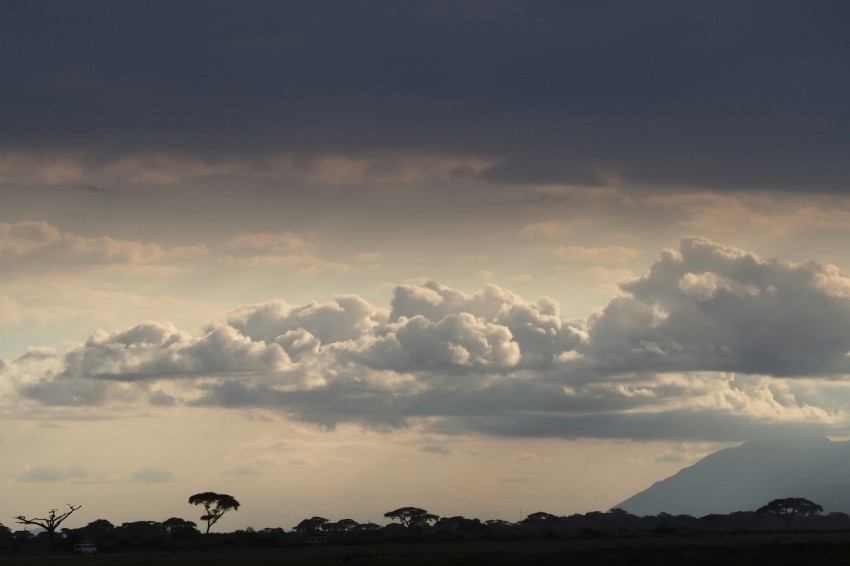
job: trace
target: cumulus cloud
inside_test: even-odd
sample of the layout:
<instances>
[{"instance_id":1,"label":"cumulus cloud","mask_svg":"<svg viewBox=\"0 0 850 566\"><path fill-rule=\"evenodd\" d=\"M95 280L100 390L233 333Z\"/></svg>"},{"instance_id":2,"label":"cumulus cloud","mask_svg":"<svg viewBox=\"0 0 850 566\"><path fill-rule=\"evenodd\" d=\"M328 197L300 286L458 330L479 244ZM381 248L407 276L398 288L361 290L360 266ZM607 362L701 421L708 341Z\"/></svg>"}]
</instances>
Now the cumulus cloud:
<instances>
[{"instance_id":1,"label":"cumulus cloud","mask_svg":"<svg viewBox=\"0 0 850 566\"><path fill-rule=\"evenodd\" d=\"M410 319L404 318L388 326L387 333L362 353L362 359L372 367L402 371L428 370L435 371L447 371L459 367L507 368L516 366L520 359L520 349L509 330L504 326L481 320L468 313L447 315L436 323L419 314Z\"/></svg>"},{"instance_id":2,"label":"cumulus cloud","mask_svg":"<svg viewBox=\"0 0 850 566\"><path fill-rule=\"evenodd\" d=\"M833 266L815 262L796 263L773 259L762 259L751 253L721 245L702 238L683 239L678 250L665 250L646 275L621 284L621 289L630 296L615 299L588 321L589 341L583 345L582 352L601 366L658 370L672 369L734 371L781 376L842 375L850 370L850 280Z\"/></svg>"},{"instance_id":3,"label":"cumulus cloud","mask_svg":"<svg viewBox=\"0 0 850 566\"><path fill-rule=\"evenodd\" d=\"M332 301L323 305L313 302L299 306L292 306L281 300L271 301L260 305L248 306L238 310L227 319L229 324L251 339L272 342L290 332L305 331L325 344L357 339L373 330L381 321L386 319L386 314L373 305L357 296L339 296Z\"/></svg>"},{"instance_id":4,"label":"cumulus cloud","mask_svg":"<svg viewBox=\"0 0 850 566\"><path fill-rule=\"evenodd\" d=\"M411 328L427 326L425 321L445 325L448 317L457 316L461 313L471 315L464 320L453 323L456 329L468 329L470 325L488 323L504 329L501 339L509 338L519 348L518 352L499 350L503 364L520 367L551 365L561 354L575 349L581 340L578 325L561 318L558 303L544 296L535 302L529 302L509 291L494 285L488 285L481 291L468 295L434 282L429 282L422 285L401 285L395 289L391 305L390 319L402 329L415 333ZM432 330L440 331L437 326L431 325Z\"/></svg>"},{"instance_id":5,"label":"cumulus cloud","mask_svg":"<svg viewBox=\"0 0 850 566\"><path fill-rule=\"evenodd\" d=\"M170 324L147 322L125 331L110 333L100 332L89 338L85 345L68 353L65 358L65 375L71 377L93 377L122 380L128 380L187 375L211 375L250 372L276 372L288 365L289 359L284 350L277 344L266 344L261 341L253 341L230 326L212 326L202 335L194 337L180 331Z\"/></svg>"},{"instance_id":6,"label":"cumulus cloud","mask_svg":"<svg viewBox=\"0 0 850 566\"><path fill-rule=\"evenodd\" d=\"M761 434L773 427L824 432L847 431L847 416L841 399L850 399L850 386L840 379L847 373L850 338L850 281L833 266L812 262L796 263L765 258L699 238L686 238L676 250L665 250L645 275L621 283L621 293L584 322L564 319L556 302L544 296L532 302L494 284L470 294L433 282L395 286L388 309L351 295L296 306L279 300L237 308L224 321L193 335L168 323L147 322L119 332L98 332L63 355L36 349L0 365L0 372L9 378L5 392L43 404L73 406L146 403L159 407L206 406L276 410L299 420L329 428L347 422L382 431L417 424L439 433L472 433L515 436L609 437L734 440ZM829 396L811 383L828 377Z\"/></svg>"},{"instance_id":7,"label":"cumulus cloud","mask_svg":"<svg viewBox=\"0 0 850 566\"><path fill-rule=\"evenodd\" d=\"M57 406L66 407L71 406L84 407L105 405L110 397L110 388L109 384L88 379L47 378L30 383L20 383L18 387L21 396L25 399L33 400L45 406Z\"/></svg>"}]
</instances>

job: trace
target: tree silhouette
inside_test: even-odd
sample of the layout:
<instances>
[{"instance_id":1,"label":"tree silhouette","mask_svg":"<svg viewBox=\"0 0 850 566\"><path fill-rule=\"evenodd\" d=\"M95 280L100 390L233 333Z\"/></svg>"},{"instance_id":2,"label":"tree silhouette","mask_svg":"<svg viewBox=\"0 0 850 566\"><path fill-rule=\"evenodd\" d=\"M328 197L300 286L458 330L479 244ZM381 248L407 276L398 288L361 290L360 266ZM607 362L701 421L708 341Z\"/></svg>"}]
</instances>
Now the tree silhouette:
<instances>
[{"instance_id":1,"label":"tree silhouette","mask_svg":"<svg viewBox=\"0 0 850 566\"><path fill-rule=\"evenodd\" d=\"M324 531L329 523L328 519L321 517L314 517L302 520L297 526L293 527L294 531L300 534L313 534L317 532Z\"/></svg>"},{"instance_id":2,"label":"tree silhouette","mask_svg":"<svg viewBox=\"0 0 850 566\"><path fill-rule=\"evenodd\" d=\"M185 540L201 534L195 522L190 521L177 517L172 517L162 522L162 525L172 540Z\"/></svg>"},{"instance_id":3,"label":"tree silhouette","mask_svg":"<svg viewBox=\"0 0 850 566\"><path fill-rule=\"evenodd\" d=\"M359 528L360 524L352 519L346 518L339 521L331 523L324 524L324 530L331 532L345 532L355 530Z\"/></svg>"},{"instance_id":4,"label":"tree silhouette","mask_svg":"<svg viewBox=\"0 0 850 566\"><path fill-rule=\"evenodd\" d=\"M172 517L162 522L162 525L170 535L187 530L196 530L196 523L177 517Z\"/></svg>"},{"instance_id":5,"label":"tree silhouette","mask_svg":"<svg viewBox=\"0 0 850 566\"><path fill-rule=\"evenodd\" d=\"M167 535L167 530L159 521L143 520L139 521L127 522L123 523L119 528L123 539L127 540L136 541L151 540Z\"/></svg>"},{"instance_id":6,"label":"tree silhouette","mask_svg":"<svg viewBox=\"0 0 850 566\"><path fill-rule=\"evenodd\" d=\"M809 500L802 498L784 498L774 500L756 510L757 514L771 513L784 519L788 528L796 516L804 516L815 515L823 512L823 508Z\"/></svg>"},{"instance_id":7,"label":"tree silhouette","mask_svg":"<svg viewBox=\"0 0 850 566\"><path fill-rule=\"evenodd\" d=\"M84 539L89 540L106 538L115 532L115 526L109 521L105 519L99 519L89 523L88 525L75 529L62 528L61 531L66 538L73 538L79 540Z\"/></svg>"},{"instance_id":8,"label":"tree silhouette","mask_svg":"<svg viewBox=\"0 0 850 566\"><path fill-rule=\"evenodd\" d=\"M521 522L531 522L550 521L554 521L560 518L555 515L545 512L540 511L540 512L531 513Z\"/></svg>"},{"instance_id":9,"label":"tree silhouette","mask_svg":"<svg viewBox=\"0 0 850 566\"><path fill-rule=\"evenodd\" d=\"M191 505L203 505L205 510L205 514L201 516L201 520L206 521L207 524L205 533L208 534L212 525L216 523L221 517L225 513L231 509L238 510L240 504L233 496L225 494L220 494L212 492L205 492L191 496L188 501Z\"/></svg>"},{"instance_id":10,"label":"tree silhouette","mask_svg":"<svg viewBox=\"0 0 850 566\"><path fill-rule=\"evenodd\" d=\"M81 507L68 504L69 510L62 514L57 515L57 509L51 509L47 517L43 518L26 518L23 514L15 517L17 523L21 524L38 526L44 529L48 534L48 538L52 541L55 530L63 521L75 511Z\"/></svg>"},{"instance_id":11,"label":"tree silhouette","mask_svg":"<svg viewBox=\"0 0 850 566\"><path fill-rule=\"evenodd\" d=\"M394 520L398 520L401 524L411 529L432 521L437 521L439 516L429 513L423 509L412 507L404 507L385 513L384 516Z\"/></svg>"}]
</instances>

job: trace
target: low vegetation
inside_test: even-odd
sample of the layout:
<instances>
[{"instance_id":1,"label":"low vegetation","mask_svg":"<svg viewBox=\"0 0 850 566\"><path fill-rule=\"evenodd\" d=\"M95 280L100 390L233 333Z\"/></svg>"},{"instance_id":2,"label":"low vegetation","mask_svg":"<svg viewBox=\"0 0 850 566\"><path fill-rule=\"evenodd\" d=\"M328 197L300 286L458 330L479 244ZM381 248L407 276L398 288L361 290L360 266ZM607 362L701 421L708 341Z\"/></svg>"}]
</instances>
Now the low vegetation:
<instances>
[{"instance_id":1,"label":"low vegetation","mask_svg":"<svg viewBox=\"0 0 850 566\"><path fill-rule=\"evenodd\" d=\"M838 536L843 540L850 527L850 516L843 513L823 514L820 505L798 497L774 500L757 510L697 517L665 514L639 517L620 509L562 516L540 511L517 522L460 517L440 517L421 508L403 507L383 514L394 522L387 524L361 523L349 518L332 521L323 517L306 518L288 531L282 527L250 528L223 533L210 533L210 529L228 510L236 510L240 505L232 496L207 492L191 496L189 503L204 507L202 530L191 520L175 517L161 521L138 521L116 525L102 518L81 527L56 529L78 506L73 506L63 515L51 510L52 521L16 516L18 524L43 528L37 535L27 530L14 531L0 524L0 558L25 561L30 557L72 552L74 545L91 542L98 548L98 562L112 556L145 555L160 564L168 564L173 557L185 558L186 551L205 551L204 559L251 551L251 563L264 563L261 557L285 550L293 563L318 564L320 557L363 556L361 563L389 563L408 549L448 564L466 554L466 563L476 563L468 554L490 558L489 563L505 563L502 558L537 552L566 555L615 548L627 554L639 547L652 554L678 548L687 541L692 545L766 544L777 539L792 542L804 535ZM437 557L442 553L455 557L450 560Z\"/></svg>"}]
</instances>

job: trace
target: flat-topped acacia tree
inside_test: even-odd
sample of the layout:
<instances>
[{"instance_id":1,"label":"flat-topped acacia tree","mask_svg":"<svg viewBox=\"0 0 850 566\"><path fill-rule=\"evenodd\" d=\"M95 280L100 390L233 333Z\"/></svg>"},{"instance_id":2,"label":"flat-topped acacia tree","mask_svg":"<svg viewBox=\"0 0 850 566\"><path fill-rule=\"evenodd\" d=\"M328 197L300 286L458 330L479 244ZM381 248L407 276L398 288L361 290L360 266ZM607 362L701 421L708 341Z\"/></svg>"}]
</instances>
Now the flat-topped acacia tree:
<instances>
[{"instance_id":1,"label":"flat-topped acacia tree","mask_svg":"<svg viewBox=\"0 0 850 566\"><path fill-rule=\"evenodd\" d=\"M429 522L434 522L438 520L439 516L429 513L423 509L414 507L404 507L385 513L384 516L391 519L398 520L401 524L410 529L413 529Z\"/></svg>"},{"instance_id":2,"label":"flat-topped acacia tree","mask_svg":"<svg viewBox=\"0 0 850 566\"><path fill-rule=\"evenodd\" d=\"M771 513L784 519L789 529L793 520L797 516L803 516L816 515L823 512L823 507L805 498L785 498L783 499L776 499L761 507L755 512L758 514Z\"/></svg>"},{"instance_id":3,"label":"flat-topped acacia tree","mask_svg":"<svg viewBox=\"0 0 850 566\"><path fill-rule=\"evenodd\" d=\"M212 525L216 523L221 517L225 513L231 509L238 510L240 504L233 496L225 494L220 494L212 492L205 492L196 494L190 497L188 502L193 505L203 505L206 513L200 518L207 523L205 534L208 534Z\"/></svg>"}]
</instances>

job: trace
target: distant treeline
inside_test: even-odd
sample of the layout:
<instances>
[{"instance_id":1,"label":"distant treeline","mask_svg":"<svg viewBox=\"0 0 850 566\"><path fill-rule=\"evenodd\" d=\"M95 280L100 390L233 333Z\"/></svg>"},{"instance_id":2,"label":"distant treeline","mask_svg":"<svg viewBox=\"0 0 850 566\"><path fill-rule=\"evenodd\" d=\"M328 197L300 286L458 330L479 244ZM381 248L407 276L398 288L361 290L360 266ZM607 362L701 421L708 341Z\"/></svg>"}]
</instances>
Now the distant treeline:
<instances>
[{"instance_id":1,"label":"distant treeline","mask_svg":"<svg viewBox=\"0 0 850 566\"><path fill-rule=\"evenodd\" d=\"M816 514L795 517L793 524L777 514L752 511L708 515L701 517L665 514L638 517L617 508L610 511L560 516L544 512L533 513L517 523L500 520L482 520L458 516L442 518L428 514L430 520L405 524L401 522L384 525L361 523L348 519L333 521L320 517L306 519L288 531L279 527L257 529L249 528L231 532L203 534L194 522L179 518L171 518L165 521L139 521L115 525L102 518L79 528L62 528L51 542L44 532L36 534L26 530L14 531L0 524L0 547L6 552L46 549L71 551L74 544L85 541L93 542L100 552L120 552L126 550L159 549L194 549L208 547L277 547L328 544L351 545L394 543L409 541L548 539L588 539L613 537L690 535L706 532L793 529L841 530L850 528L850 516L844 513Z\"/></svg>"}]
</instances>

